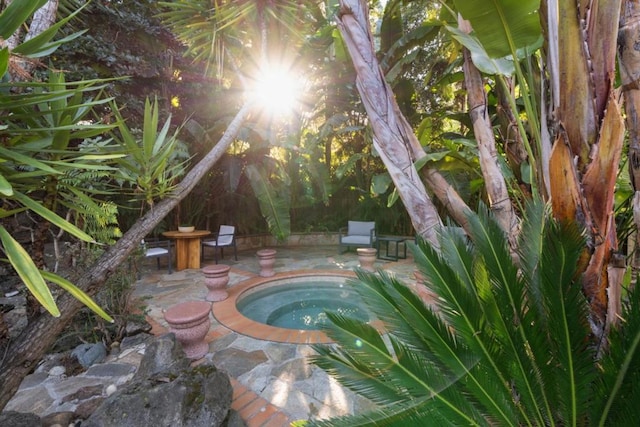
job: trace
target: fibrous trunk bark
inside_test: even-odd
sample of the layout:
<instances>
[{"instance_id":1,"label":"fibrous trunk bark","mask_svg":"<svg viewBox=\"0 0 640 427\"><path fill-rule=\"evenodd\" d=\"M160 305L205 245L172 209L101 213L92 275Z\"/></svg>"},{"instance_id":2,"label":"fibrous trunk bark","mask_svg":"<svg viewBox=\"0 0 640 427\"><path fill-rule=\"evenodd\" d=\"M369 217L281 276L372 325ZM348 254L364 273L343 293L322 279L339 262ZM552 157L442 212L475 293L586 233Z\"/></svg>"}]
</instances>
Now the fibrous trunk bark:
<instances>
[{"instance_id":1,"label":"fibrous trunk bark","mask_svg":"<svg viewBox=\"0 0 640 427\"><path fill-rule=\"evenodd\" d=\"M376 58L370 26L367 2L360 0L341 0L338 18L338 27L348 49L357 74L356 84L367 113L374 135L373 144L382 159L411 218L415 231L432 244L438 246L437 235L442 223L434 204L428 194L420 175L413 164L425 155L424 151L414 134L413 130L400 111L394 96L387 82ZM424 174L432 177L432 181L447 182L438 179L436 171L429 171ZM453 216L462 223L466 221L462 209ZM452 192L451 188L439 189L442 195ZM460 199L452 195L451 200L455 200L457 209ZM447 199L446 206L451 206L451 202Z\"/></svg>"},{"instance_id":2,"label":"fibrous trunk bark","mask_svg":"<svg viewBox=\"0 0 640 427\"><path fill-rule=\"evenodd\" d=\"M487 98L481 73L472 62L471 55L468 49L464 48L464 60L463 69L469 109L469 114L473 125L474 135L478 145L478 152L481 170L483 175L490 208L496 219L506 234L511 250L515 252L519 227L519 222L512 205L505 180L498 163L498 157L492 123L489 116ZM469 22L459 18L459 27L464 32L469 33L471 29Z\"/></svg>"},{"instance_id":3,"label":"fibrous trunk bark","mask_svg":"<svg viewBox=\"0 0 640 427\"><path fill-rule=\"evenodd\" d=\"M139 246L139 242L192 190L224 153L232 142L249 112L251 106L247 103L236 115L219 141L213 148L185 177L177 186L173 195L159 202L130 228L118 242L107 250L81 277L75 285L92 296L105 281L108 276ZM6 349L0 349L0 385L0 411L4 408L18 388L22 379L32 371L59 335L75 316L83 304L65 292L57 301L61 314L59 318L54 318L47 313L42 314L31 322Z\"/></svg>"},{"instance_id":4,"label":"fibrous trunk bark","mask_svg":"<svg viewBox=\"0 0 640 427\"><path fill-rule=\"evenodd\" d=\"M554 112L556 123L556 136L550 160L551 198L554 216L562 220L579 221L588 232L588 247L582 256L583 290L591 305L591 323L594 334L606 341L607 310L618 305L608 299L608 295L620 295L610 291L609 286L621 286L609 276L610 260L618 248L613 210L615 185L624 136L624 126L617 97L613 90L615 75L615 52L620 11L620 2L589 2L567 1L557 3L557 14L547 16L548 30L557 33L558 50L554 57L549 51L548 60L553 63L550 88L558 88L558 107Z\"/></svg>"}]
</instances>

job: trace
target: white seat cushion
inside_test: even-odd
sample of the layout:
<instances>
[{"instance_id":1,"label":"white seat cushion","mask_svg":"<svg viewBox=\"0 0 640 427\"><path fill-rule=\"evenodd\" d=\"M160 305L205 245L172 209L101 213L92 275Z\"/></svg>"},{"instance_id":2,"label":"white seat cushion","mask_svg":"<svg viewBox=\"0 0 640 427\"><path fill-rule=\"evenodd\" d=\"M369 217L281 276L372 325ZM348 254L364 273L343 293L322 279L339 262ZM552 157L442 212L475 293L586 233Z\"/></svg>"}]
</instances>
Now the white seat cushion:
<instances>
[{"instance_id":1,"label":"white seat cushion","mask_svg":"<svg viewBox=\"0 0 640 427\"><path fill-rule=\"evenodd\" d=\"M356 235L365 236L370 236L371 230L375 229L375 222L350 221L348 221L348 230L347 234L350 236Z\"/></svg>"},{"instance_id":2,"label":"white seat cushion","mask_svg":"<svg viewBox=\"0 0 640 427\"><path fill-rule=\"evenodd\" d=\"M147 257L159 256L168 254L169 253L167 249L161 248L150 248L146 250L145 255Z\"/></svg>"},{"instance_id":3,"label":"white seat cushion","mask_svg":"<svg viewBox=\"0 0 640 427\"><path fill-rule=\"evenodd\" d=\"M363 245L367 245L371 243L371 240L369 235L365 236L346 236L342 237L341 242L343 245L346 244Z\"/></svg>"}]
</instances>

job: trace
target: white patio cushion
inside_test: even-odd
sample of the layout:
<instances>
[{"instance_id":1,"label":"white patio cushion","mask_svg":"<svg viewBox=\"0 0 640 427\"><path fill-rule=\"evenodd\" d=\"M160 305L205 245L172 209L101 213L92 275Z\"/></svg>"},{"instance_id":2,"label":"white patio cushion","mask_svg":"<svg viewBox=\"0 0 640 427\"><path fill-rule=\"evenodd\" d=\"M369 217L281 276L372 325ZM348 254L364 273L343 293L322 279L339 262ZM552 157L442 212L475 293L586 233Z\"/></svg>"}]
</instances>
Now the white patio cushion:
<instances>
[{"instance_id":1,"label":"white patio cushion","mask_svg":"<svg viewBox=\"0 0 640 427\"><path fill-rule=\"evenodd\" d=\"M145 256L148 257L158 256L165 255L169 253L167 249L156 247L154 248L148 248L145 253Z\"/></svg>"},{"instance_id":2,"label":"white patio cushion","mask_svg":"<svg viewBox=\"0 0 640 427\"><path fill-rule=\"evenodd\" d=\"M350 236L357 235L366 236L370 236L371 230L375 228L375 222L350 221L348 221L348 230L347 234Z\"/></svg>"},{"instance_id":3,"label":"white patio cushion","mask_svg":"<svg viewBox=\"0 0 640 427\"><path fill-rule=\"evenodd\" d=\"M217 236L216 240L207 240L202 242L203 244L212 247L216 247L227 246L232 245L235 231L235 226L221 225Z\"/></svg>"},{"instance_id":4,"label":"white patio cushion","mask_svg":"<svg viewBox=\"0 0 640 427\"><path fill-rule=\"evenodd\" d=\"M371 243L371 239L369 235L364 236L356 235L351 235L349 236L344 236L341 238L341 242L343 245L346 244L363 245L367 245Z\"/></svg>"}]
</instances>

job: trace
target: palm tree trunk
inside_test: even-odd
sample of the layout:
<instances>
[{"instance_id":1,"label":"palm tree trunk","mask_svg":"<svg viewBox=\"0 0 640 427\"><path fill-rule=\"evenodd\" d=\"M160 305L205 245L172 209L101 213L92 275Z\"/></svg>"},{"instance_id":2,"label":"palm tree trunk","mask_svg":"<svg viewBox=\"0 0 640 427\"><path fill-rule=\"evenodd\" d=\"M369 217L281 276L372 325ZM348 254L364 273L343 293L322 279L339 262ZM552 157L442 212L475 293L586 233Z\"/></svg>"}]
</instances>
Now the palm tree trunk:
<instances>
[{"instance_id":1,"label":"palm tree trunk","mask_svg":"<svg viewBox=\"0 0 640 427\"><path fill-rule=\"evenodd\" d=\"M356 84L367 113L374 134L373 143L385 165L411 218L413 226L417 233L433 244L437 246L437 232L442 224L436 209L426 190L418 172L414 166L414 162L425 154L410 126L400 111L393 94L385 79L374 52L366 2L355 0L340 0L341 9L338 18L338 27L350 53L357 75Z\"/></svg>"},{"instance_id":2,"label":"palm tree trunk","mask_svg":"<svg viewBox=\"0 0 640 427\"><path fill-rule=\"evenodd\" d=\"M251 108L251 104L246 104L236 115L219 141L213 148L185 177L177 186L173 194L158 203L132 226L116 244L108 249L83 275L75 285L92 296L114 270L127 259L130 253L138 247L139 243L199 182L224 153L234 139ZM0 411L4 408L18 388L22 379L32 371L58 336L71 321L83 304L65 292L57 302L62 314L56 319L45 313L34 319L6 349L0 349L2 355L0 367Z\"/></svg>"}]
</instances>

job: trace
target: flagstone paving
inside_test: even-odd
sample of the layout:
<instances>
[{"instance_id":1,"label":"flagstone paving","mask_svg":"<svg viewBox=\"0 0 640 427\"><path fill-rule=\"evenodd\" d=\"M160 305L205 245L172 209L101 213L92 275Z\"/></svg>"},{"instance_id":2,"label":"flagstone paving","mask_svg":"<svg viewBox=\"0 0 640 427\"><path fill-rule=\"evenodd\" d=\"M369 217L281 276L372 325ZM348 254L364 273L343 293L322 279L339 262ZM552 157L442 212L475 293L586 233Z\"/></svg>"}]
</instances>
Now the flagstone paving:
<instances>
[{"instance_id":1,"label":"flagstone paving","mask_svg":"<svg viewBox=\"0 0 640 427\"><path fill-rule=\"evenodd\" d=\"M246 328L256 328L254 324L247 322L240 314L236 322L222 324L211 314L211 326L206 338L210 348L205 357L193 364L210 362L230 375L234 390L232 406L249 427L287 426L294 420L329 417L362 412L370 406L369 402L343 388L323 371L308 362L307 357L315 353L309 344L290 343L296 340L297 331L282 330L266 339L248 337ZM142 276L134 285L134 295L144 307L149 322L153 326L152 333L158 335L169 331L162 313L170 307L183 301L202 301L208 292L201 269L185 270L168 274L166 269L157 269L153 260L144 264ZM355 252L339 254L337 245L327 246L277 247L275 270L278 277L301 270L341 270L352 271L360 265ZM64 400L50 384L51 378L37 373L25 379L19 392L5 409L29 412L28 402L42 406L38 412L56 412L57 407L49 406L53 401ZM231 266L228 288L231 295L249 280L258 277L260 268L255 250L239 251L237 261L228 256L219 261ZM80 387L96 381L100 384L109 382L122 384L130 378L133 371L116 369L110 379L108 372L111 365L123 368L118 363L131 363L131 356L118 355L129 359L107 361L103 372L98 377L86 375L70 378L68 387ZM375 267L390 272L407 283L414 283L414 264L411 255L407 259L394 262L378 260ZM127 352L135 355L134 370L141 357L135 346ZM320 333L312 334L306 340L311 343L320 339ZM203 267L213 263L212 259L203 261ZM225 301L214 303L214 314L218 306ZM46 396L37 398L46 389Z\"/></svg>"},{"instance_id":2,"label":"flagstone paving","mask_svg":"<svg viewBox=\"0 0 640 427\"><path fill-rule=\"evenodd\" d=\"M252 338L242 333L242 322L238 322L232 330L221 324L212 316L212 324L207 339L210 343L209 352L204 359L211 361L220 369L227 371L233 379L235 393L233 406L249 426L288 425L291 421L316 417L324 418L363 411L370 403L343 388L323 371L307 362L306 358L314 353L309 344L290 344ZM136 284L135 296L145 299L149 317L156 326L155 334L168 328L162 316L164 310L174 304L189 300L203 300L208 290L204 284L204 276L200 270L184 270L170 275L156 270L149 270ZM277 247L275 270L278 274L303 270L353 270L360 265L355 251L339 254L336 246L300 247ZM233 287L258 276L260 268L256 254L253 250L239 252L238 261L228 256L220 262L231 266L228 288L232 293ZM406 282L414 282L414 261L410 255L408 259L397 262L378 260L374 266L390 272ZM203 267L214 261L206 260Z\"/></svg>"}]
</instances>

